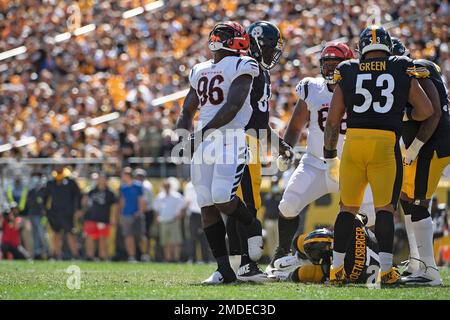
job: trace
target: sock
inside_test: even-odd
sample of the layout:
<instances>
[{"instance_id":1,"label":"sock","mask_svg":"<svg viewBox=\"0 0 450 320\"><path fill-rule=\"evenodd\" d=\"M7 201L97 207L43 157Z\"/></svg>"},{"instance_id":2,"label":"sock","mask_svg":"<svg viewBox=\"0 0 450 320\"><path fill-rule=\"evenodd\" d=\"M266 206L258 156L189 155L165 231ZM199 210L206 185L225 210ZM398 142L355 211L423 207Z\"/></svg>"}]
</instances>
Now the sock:
<instances>
[{"instance_id":1,"label":"sock","mask_svg":"<svg viewBox=\"0 0 450 320\"><path fill-rule=\"evenodd\" d=\"M345 255L352 236L354 233L355 216L349 212L341 211L338 215L335 222L334 229L334 240L333 263L333 267L336 268L344 264Z\"/></svg>"},{"instance_id":2,"label":"sock","mask_svg":"<svg viewBox=\"0 0 450 320\"><path fill-rule=\"evenodd\" d=\"M392 253L380 252L379 254L380 262L381 272L386 272L390 270L393 264L393 255Z\"/></svg>"},{"instance_id":3,"label":"sock","mask_svg":"<svg viewBox=\"0 0 450 320\"><path fill-rule=\"evenodd\" d=\"M235 280L236 276L232 268L231 268L227 250L225 238L226 232L225 226L222 219L219 219L216 223L205 228L204 229L205 234L213 255L216 259L218 267L218 271L222 274L225 282L231 282Z\"/></svg>"},{"instance_id":4,"label":"sock","mask_svg":"<svg viewBox=\"0 0 450 320\"><path fill-rule=\"evenodd\" d=\"M421 260L425 263L427 267L437 268L434 257L433 244L433 228L432 221L431 217L418 221L414 222L413 221L413 225L417 243L417 247L419 254Z\"/></svg>"},{"instance_id":5,"label":"sock","mask_svg":"<svg viewBox=\"0 0 450 320\"><path fill-rule=\"evenodd\" d=\"M292 240L298 228L299 222L299 218L298 214L295 218L291 219L287 219L279 215L278 222L279 245L278 246L286 253L290 252L291 244Z\"/></svg>"},{"instance_id":6,"label":"sock","mask_svg":"<svg viewBox=\"0 0 450 320\"><path fill-rule=\"evenodd\" d=\"M230 256L235 255L241 255L241 251L240 248L241 246L239 237L237 229L237 222L235 218L231 217L227 217L226 226L226 231L228 238L228 242L229 254Z\"/></svg>"},{"instance_id":7,"label":"sock","mask_svg":"<svg viewBox=\"0 0 450 320\"><path fill-rule=\"evenodd\" d=\"M237 223L237 233L239 237L240 248L241 256L241 261L240 266L243 266L251 262L251 259L249 258L248 247L248 236L247 227L241 224L242 223Z\"/></svg>"},{"instance_id":8,"label":"sock","mask_svg":"<svg viewBox=\"0 0 450 320\"><path fill-rule=\"evenodd\" d=\"M394 223L393 214L388 211L381 210L376 213L375 231L375 235L377 239L379 247L379 251L392 254L393 250L394 230Z\"/></svg>"},{"instance_id":9,"label":"sock","mask_svg":"<svg viewBox=\"0 0 450 320\"><path fill-rule=\"evenodd\" d=\"M208 242L210 246L213 256L217 259L220 257L227 256L228 261L228 254L226 246L225 237L226 233L225 226L222 219L220 220L213 224L205 228L204 229L205 234Z\"/></svg>"},{"instance_id":10,"label":"sock","mask_svg":"<svg viewBox=\"0 0 450 320\"><path fill-rule=\"evenodd\" d=\"M255 219L240 198L236 197L238 203L235 211L229 216L234 218L238 221L245 225L250 225L254 220Z\"/></svg>"},{"instance_id":11,"label":"sock","mask_svg":"<svg viewBox=\"0 0 450 320\"><path fill-rule=\"evenodd\" d=\"M418 260L419 258L414 230L412 222L412 215L411 217L412 207L411 209L412 204L404 200L400 200L404 213L404 221L408 239L410 254L410 259L408 267L408 271L412 273L416 271L420 268L420 264Z\"/></svg>"},{"instance_id":12,"label":"sock","mask_svg":"<svg viewBox=\"0 0 450 320\"><path fill-rule=\"evenodd\" d=\"M415 236L413 224L411 219L411 215L405 215L405 228L406 228L409 245L410 255L410 259L408 269L414 270L414 271L419 269L420 267L420 262L416 259L419 259L420 256L417 247L416 238Z\"/></svg>"}]
</instances>

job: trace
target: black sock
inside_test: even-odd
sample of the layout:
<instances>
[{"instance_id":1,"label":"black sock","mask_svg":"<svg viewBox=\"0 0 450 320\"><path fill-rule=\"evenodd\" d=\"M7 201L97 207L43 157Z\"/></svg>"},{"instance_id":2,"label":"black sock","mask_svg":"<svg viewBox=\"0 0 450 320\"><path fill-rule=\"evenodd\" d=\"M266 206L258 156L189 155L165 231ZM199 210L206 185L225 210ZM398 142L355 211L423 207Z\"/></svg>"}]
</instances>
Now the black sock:
<instances>
[{"instance_id":1,"label":"black sock","mask_svg":"<svg viewBox=\"0 0 450 320\"><path fill-rule=\"evenodd\" d=\"M354 233L355 216L349 212L341 211L338 215L335 222L334 229L334 246L333 250L340 253L345 253L351 240L351 238Z\"/></svg>"},{"instance_id":2,"label":"black sock","mask_svg":"<svg viewBox=\"0 0 450 320\"><path fill-rule=\"evenodd\" d=\"M279 240L279 244L278 246L286 253L290 252L291 244L292 240L298 228L299 222L299 218L298 214L295 218L291 219L287 219L279 215L278 224Z\"/></svg>"},{"instance_id":3,"label":"black sock","mask_svg":"<svg viewBox=\"0 0 450 320\"><path fill-rule=\"evenodd\" d=\"M251 262L251 259L249 258L248 247L248 234L247 227L241 224L242 223L237 223L237 231L239 238L241 257L241 266L245 265Z\"/></svg>"},{"instance_id":4,"label":"black sock","mask_svg":"<svg viewBox=\"0 0 450 320\"><path fill-rule=\"evenodd\" d=\"M234 218L239 222L240 222L245 225L249 225L253 222L255 218L250 211L242 201L240 198L236 197L236 198L238 202L237 206L235 210L230 216Z\"/></svg>"},{"instance_id":5,"label":"black sock","mask_svg":"<svg viewBox=\"0 0 450 320\"><path fill-rule=\"evenodd\" d=\"M376 213L375 230L375 235L377 239L379 247L379 251L387 253L393 253L394 229L394 222L393 213L387 211L381 210Z\"/></svg>"},{"instance_id":6,"label":"black sock","mask_svg":"<svg viewBox=\"0 0 450 320\"><path fill-rule=\"evenodd\" d=\"M237 222L235 218L234 218L230 216L228 218L227 216L226 228L226 232L228 236L229 255L241 255L241 249L240 238L238 234L237 226Z\"/></svg>"},{"instance_id":7,"label":"black sock","mask_svg":"<svg viewBox=\"0 0 450 320\"><path fill-rule=\"evenodd\" d=\"M430 217L430 212L429 214L428 208L425 207L420 205L414 205L412 204L411 218L412 222L417 222Z\"/></svg>"},{"instance_id":8,"label":"black sock","mask_svg":"<svg viewBox=\"0 0 450 320\"><path fill-rule=\"evenodd\" d=\"M240 223L237 223L237 233L239 237L240 246L241 258L241 266L245 265L251 262L253 262L252 261L249 256L248 247L248 236L249 232L248 227ZM256 218L257 214L257 210L254 207L250 206L248 207L247 207L252 216Z\"/></svg>"},{"instance_id":9,"label":"black sock","mask_svg":"<svg viewBox=\"0 0 450 320\"><path fill-rule=\"evenodd\" d=\"M408 201L400 199L400 203L402 207L404 214L405 215L411 215L412 207L411 209L412 204Z\"/></svg>"},{"instance_id":10,"label":"black sock","mask_svg":"<svg viewBox=\"0 0 450 320\"><path fill-rule=\"evenodd\" d=\"M205 228L204 229L205 234L211 249L213 256L217 259L224 256L228 256L226 245L225 237L226 233L225 226L222 219L213 224Z\"/></svg>"}]
</instances>

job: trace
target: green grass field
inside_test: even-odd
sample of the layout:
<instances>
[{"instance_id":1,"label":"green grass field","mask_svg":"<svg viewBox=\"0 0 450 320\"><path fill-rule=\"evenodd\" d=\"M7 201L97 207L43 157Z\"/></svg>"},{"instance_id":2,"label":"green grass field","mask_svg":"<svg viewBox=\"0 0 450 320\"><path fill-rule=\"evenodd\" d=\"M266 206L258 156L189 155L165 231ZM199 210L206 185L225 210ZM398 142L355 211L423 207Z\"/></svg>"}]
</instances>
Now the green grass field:
<instances>
[{"instance_id":1,"label":"green grass field","mask_svg":"<svg viewBox=\"0 0 450 320\"><path fill-rule=\"evenodd\" d=\"M364 286L329 287L322 285L305 285L290 283L241 284L214 286L205 286L198 284L214 270L214 265L197 265L152 263L140 264L115 263L73 262L26 262L0 261L0 299L159 299L310 299L446 299L450 299L450 269L442 269L445 286L436 288L385 288L377 290L370 290ZM77 265L80 269L80 289L69 289L66 282L70 276L65 270L71 265Z\"/></svg>"}]
</instances>

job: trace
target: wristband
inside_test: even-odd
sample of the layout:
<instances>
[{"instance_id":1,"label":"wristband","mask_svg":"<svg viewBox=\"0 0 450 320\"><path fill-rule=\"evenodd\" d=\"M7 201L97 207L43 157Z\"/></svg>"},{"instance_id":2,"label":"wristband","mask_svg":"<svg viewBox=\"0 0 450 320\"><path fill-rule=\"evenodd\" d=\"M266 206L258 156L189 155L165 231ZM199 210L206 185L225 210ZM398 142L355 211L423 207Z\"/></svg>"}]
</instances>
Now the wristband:
<instances>
[{"instance_id":1,"label":"wristband","mask_svg":"<svg viewBox=\"0 0 450 320\"><path fill-rule=\"evenodd\" d=\"M331 150L329 150L324 147L323 150L323 154L325 159L336 158L337 156L337 149Z\"/></svg>"}]
</instances>

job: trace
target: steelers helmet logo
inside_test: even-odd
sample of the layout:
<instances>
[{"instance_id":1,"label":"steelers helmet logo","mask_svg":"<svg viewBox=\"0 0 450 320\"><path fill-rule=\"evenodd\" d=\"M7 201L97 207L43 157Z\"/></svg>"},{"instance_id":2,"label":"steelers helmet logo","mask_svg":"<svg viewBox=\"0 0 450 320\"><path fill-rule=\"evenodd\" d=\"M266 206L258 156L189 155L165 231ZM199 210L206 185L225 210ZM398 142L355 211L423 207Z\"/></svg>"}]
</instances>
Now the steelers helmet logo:
<instances>
[{"instance_id":1,"label":"steelers helmet logo","mask_svg":"<svg viewBox=\"0 0 450 320\"><path fill-rule=\"evenodd\" d=\"M259 37L263 34L263 30L262 27L258 26L257 26L252 30L251 34L254 38L258 38Z\"/></svg>"}]
</instances>

